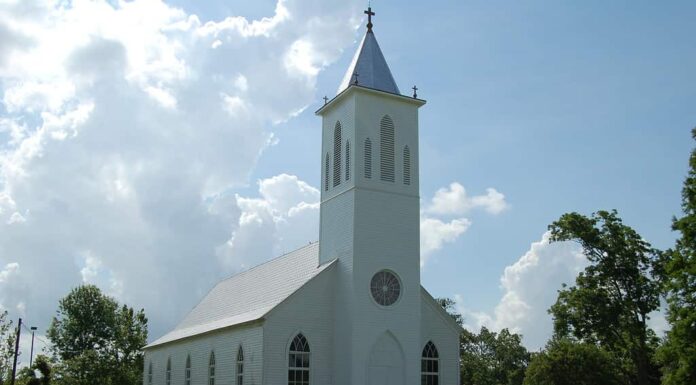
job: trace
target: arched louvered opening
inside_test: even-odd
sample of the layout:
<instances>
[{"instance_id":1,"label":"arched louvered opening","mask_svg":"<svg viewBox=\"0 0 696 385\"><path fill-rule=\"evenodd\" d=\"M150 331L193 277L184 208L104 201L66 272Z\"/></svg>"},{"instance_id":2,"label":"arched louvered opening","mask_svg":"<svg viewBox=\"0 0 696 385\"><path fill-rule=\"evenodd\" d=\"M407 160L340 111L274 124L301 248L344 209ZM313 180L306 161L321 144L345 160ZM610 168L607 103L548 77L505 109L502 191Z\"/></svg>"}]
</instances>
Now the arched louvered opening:
<instances>
[{"instance_id":1,"label":"arched louvered opening","mask_svg":"<svg viewBox=\"0 0 696 385\"><path fill-rule=\"evenodd\" d=\"M350 180L350 172L351 168L350 159L350 143L348 140L346 143L346 147L345 152L346 150L346 154L345 156L346 160L345 171L346 169L345 175L346 181Z\"/></svg>"},{"instance_id":2,"label":"arched louvered opening","mask_svg":"<svg viewBox=\"0 0 696 385\"><path fill-rule=\"evenodd\" d=\"M364 144L364 175L366 179L372 179L372 143L370 138L366 138Z\"/></svg>"},{"instance_id":3,"label":"arched louvered opening","mask_svg":"<svg viewBox=\"0 0 696 385\"><path fill-rule=\"evenodd\" d=\"M244 371L244 354L242 346L240 346L238 350L236 366L237 371L236 372L236 385L243 385Z\"/></svg>"},{"instance_id":4,"label":"arched louvered opening","mask_svg":"<svg viewBox=\"0 0 696 385\"><path fill-rule=\"evenodd\" d=\"M212 351L209 359L208 376L208 385L215 385L216 366L215 355Z\"/></svg>"},{"instance_id":5,"label":"arched louvered opening","mask_svg":"<svg viewBox=\"0 0 696 385\"><path fill-rule=\"evenodd\" d=\"M187 355L185 366L185 374L184 372L185 385L191 385L191 362L190 355Z\"/></svg>"},{"instance_id":6,"label":"arched louvered opening","mask_svg":"<svg viewBox=\"0 0 696 385\"><path fill-rule=\"evenodd\" d=\"M403 150L403 182L406 186L411 184L411 167L410 150L408 146L405 146Z\"/></svg>"},{"instance_id":7,"label":"arched louvered opening","mask_svg":"<svg viewBox=\"0 0 696 385\"><path fill-rule=\"evenodd\" d=\"M392 119L387 115L381 119L380 126L380 179L383 181L394 182L394 169L395 163L394 159L395 155L395 128Z\"/></svg>"},{"instance_id":8,"label":"arched louvered opening","mask_svg":"<svg viewBox=\"0 0 696 385\"><path fill-rule=\"evenodd\" d=\"M341 173L342 151L342 140L341 125L338 121L335 126L334 135L334 150L333 159L334 163L333 167L333 186L335 187L341 184Z\"/></svg>"},{"instance_id":9,"label":"arched louvered opening","mask_svg":"<svg viewBox=\"0 0 696 385\"><path fill-rule=\"evenodd\" d=\"M148 385L152 385L153 381L153 365L151 361L150 360L148 368L148 372L147 381Z\"/></svg>"},{"instance_id":10,"label":"arched louvered opening","mask_svg":"<svg viewBox=\"0 0 696 385\"><path fill-rule=\"evenodd\" d=\"M288 385L310 385L310 348L308 342L301 332L293 340L290 345L289 354Z\"/></svg>"},{"instance_id":11,"label":"arched louvered opening","mask_svg":"<svg viewBox=\"0 0 696 385\"><path fill-rule=\"evenodd\" d=\"M328 191L329 187L329 180L330 160L329 153L326 153L325 160L325 168L324 183L324 187L325 191Z\"/></svg>"},{"instance_id":12,"label":"arched louvered opening","mask_svg":"<svg viewBox=\"0 0 696 385\"><path fill-rule=\"evenodd\" d=\"M171 360L172 359L168 358L166 368L165 377L165 381L166 385L171 385Z\"/></svg>"},{"instance_id":13,"label":"arched louvered opening","mask_svg":"<svg viewBox=\"0 0 696 385\"><path fill-rule=\"evenodd\" d=\"M421 385L439 385L439 357L437 349L433 343L430 340L425 346L422 353L421 368Z\"/></svg>"}]
</instances>

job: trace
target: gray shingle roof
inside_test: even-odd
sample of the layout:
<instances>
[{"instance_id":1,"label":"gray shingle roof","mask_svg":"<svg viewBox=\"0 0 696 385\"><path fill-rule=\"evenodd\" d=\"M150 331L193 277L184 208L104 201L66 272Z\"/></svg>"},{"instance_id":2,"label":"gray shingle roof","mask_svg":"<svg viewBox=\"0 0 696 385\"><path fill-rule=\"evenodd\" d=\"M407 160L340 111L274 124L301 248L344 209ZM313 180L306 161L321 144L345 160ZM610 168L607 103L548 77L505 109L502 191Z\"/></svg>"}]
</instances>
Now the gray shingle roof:
<instances>
[{"instance_id":1,"label":"gray shingle roof","mask_svg":"<svg viewBox=\"0 0 696 385\"><path fill-rule=\"evenodd\" d=\"M308 282L335 262L334 261L318 266L319 243L313 243L306 246L219 282L183 320L175 329L148 345L147 348L223 328L261 319L275 307Z\"/></svg>"},{"instance_id":2,"label":"gray shingle roof","mask_svg":"<svg viewBox=\"0 0 696 385\"><path fill-rule=\"evenodd\" d=\"M373 32L369 29L365 35L337 91L337 95L356 82L356 72L357 74L358 85L383 91L395 94L401 94L388 66Z\"/></svg>"}]
</instances>

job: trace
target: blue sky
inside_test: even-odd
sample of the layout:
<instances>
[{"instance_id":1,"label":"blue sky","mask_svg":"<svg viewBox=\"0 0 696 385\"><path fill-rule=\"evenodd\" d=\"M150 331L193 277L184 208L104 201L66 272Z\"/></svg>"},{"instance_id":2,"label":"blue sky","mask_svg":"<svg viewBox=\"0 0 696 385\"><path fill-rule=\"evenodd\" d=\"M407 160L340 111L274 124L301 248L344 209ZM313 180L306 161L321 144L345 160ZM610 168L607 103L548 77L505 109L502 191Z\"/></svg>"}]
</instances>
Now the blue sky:
<instances>
[{"instance_id":1,"label":"blue sky","mask_svg":"<svg viewBox=\"0 0 696 385\"><path fill-rule=\"evenodd\" d=\"M147 309L153 339L170 329L216 281L316 238L318 191L320 167L320 119L313 114L325 95L333 96L364 31L363 2L351 1L239 1L137 0L129 3L78 0L65 4L27 0L0 5L0 148L0 269L0 306L46 329L58 298L79 283L94 283L123 302ZM569 281L584 264L574 245L549 245L543 238L547 225L564 213L614 209L657 248L669 247L675 238L669 227L672 216L680 213L680 190L691 148L690 129L696 125L696 51L694 47L696 4L687 1L657 2L640 1L530 2L450 1L406 2L375 0L375 33L398 85L405 94L415 83L428 103L420 112L420 161L422 206L426 212L434 197L451 193L452 182L467 190L453 199L465 208L437 215L443 225L462 219L471 223L454 234L437 233L442 247L432 251L422 270L422 282L434 295L456 298L469 326L509 327L525 335L528 347L540 347L551 329L546 310L561 282ZM470 206L490 188L504 195L505 210L495 213L487 205ZM271 18L254 26L245 23L265 17ZM164 295L178 299L161 303Z\"/></svg>"},{"instance_id":2,"label":"blue sky","mask_svg":"<svg viewBox=\"0 0 696 385\"><path fill-rule=\"evenodd\" d=\"M442 186L457 180L475 195L492 186L505 195L511 209L495 217L473 212L471 228L454 243L439 252L433 262L423 270L423 284L436 295L445 296L461 293L470 307L491 312L500 298L499 277L506 266L515 262L561 213L576 211L587 214L600 209L617 209L622 218L657 248L670 247L675 235L669 229L671 217L679 213L680 191L691 147L690 130L696 123L696 52L692 45L696 29L692 22L696 7L691 2L504 2L437 1L405 4L375 0L375 32L402 92L415 83L428 103L421 111L421 196L430 197ZM255 174L259 179L283 169L319 185L316 150L287 157L299 148L319 148L319 122L310 109L278 130L279 143L261 159ZM319 76L317 95L332 94L351 58L348 53Z\"/></svg>"}]
</instances>

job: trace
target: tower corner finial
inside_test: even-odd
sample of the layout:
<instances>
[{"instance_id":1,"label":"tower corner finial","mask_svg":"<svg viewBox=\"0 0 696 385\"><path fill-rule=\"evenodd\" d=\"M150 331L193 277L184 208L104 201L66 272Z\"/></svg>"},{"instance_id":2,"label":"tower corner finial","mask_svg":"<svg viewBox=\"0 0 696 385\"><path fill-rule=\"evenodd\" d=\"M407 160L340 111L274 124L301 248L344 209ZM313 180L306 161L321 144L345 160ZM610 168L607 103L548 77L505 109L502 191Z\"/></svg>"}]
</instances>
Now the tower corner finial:
<instances>
[{"instance_id":1,"label":"tower corner finial","mask_svg":"<svg viewBox=\"0 0 696 385\"><path fill-rule=\"evenodd\" d=\"M376 13L372 12L371 7L372 6L368 5L368 9L363 12L368 15L368 20L367 27L368 31L372 31L373 24L372 21L372 16L376 15L374 14Z\"/></svg>"}]
</instances>

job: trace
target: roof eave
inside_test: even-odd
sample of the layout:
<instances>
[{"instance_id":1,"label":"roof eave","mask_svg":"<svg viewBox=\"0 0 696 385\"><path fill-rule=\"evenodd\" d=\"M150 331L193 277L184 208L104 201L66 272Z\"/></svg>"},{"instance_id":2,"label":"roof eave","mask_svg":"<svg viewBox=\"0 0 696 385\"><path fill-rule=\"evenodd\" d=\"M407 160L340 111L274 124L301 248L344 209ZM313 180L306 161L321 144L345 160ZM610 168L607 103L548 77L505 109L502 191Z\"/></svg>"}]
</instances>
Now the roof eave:
<instances>
[{"instance_id":1,"label":"roof eave","mask_svg":"<svg viewBox=\"0 0 696 385\"><path fill-rule=\"evenodd\" d=\"M358 84L358 85L353 84L344 90L317 110L315 111L315 115L322 115L334 107L338 101L344 99L349 94L355 91L360 90L370 93L393 98L413 104L415 104L418 108L424 105L428 102L423 99L406 96L364 86Z\"/></svg>"},{"instance_id":2,"label":"roof eave","mask_svg":"<svg viewBox=\"0 0 696 385\"><path fill-rule=\"evenodd\" d=\"M259 317L242 322L213 329L207 330L206 331L190 335L161 342L154 341L153 343L149 344L142 348L142 350L149 350L167 345L210 334L223 331L225 330L239 328L247 326L251 326L260 325L267 319L264 315Z\"/></svg>"},{"instance_id":3,"label":"roof eave","mask_svg":"<svg viewBox=\"0 0 696 385\"><path fill-rule=\"evenodd\" d=\"M429 300L429 305L432 307L440 314L441 318L445 320L453 330L460 334L465 330L462 326L457 323L452 317L435 299L422 285L421 287L421 291Z\"/></svg>"}]
</instances>

